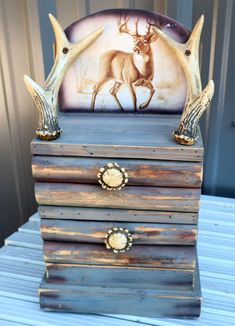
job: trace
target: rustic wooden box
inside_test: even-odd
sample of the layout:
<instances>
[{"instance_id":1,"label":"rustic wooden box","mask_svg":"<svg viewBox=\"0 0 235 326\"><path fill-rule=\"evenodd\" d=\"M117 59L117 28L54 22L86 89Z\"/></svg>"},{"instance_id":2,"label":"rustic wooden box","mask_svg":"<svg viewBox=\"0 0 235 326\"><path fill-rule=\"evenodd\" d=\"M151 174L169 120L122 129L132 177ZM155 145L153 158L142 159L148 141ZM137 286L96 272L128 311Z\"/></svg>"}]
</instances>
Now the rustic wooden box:
<instances>
[{"instance_id":1,"label":"rustic wooden box","mask_svg":"<svg viewBox=\"0 0 235 326\"><path fill-rule=\"evenodd\" d=\"M151 316L199 317L201 297L197 265L196 243L199 203L201 188L203 149L201 141L189 148L175 143L170 135L177 125L179 117L175 116L146 115L74 114L67 114L60 117L60 122L65 132L61 137L53 142L48 142L36 139L32 143L32 169L35 180L35 192L41 218L41 232L44 243L44 254L46 265L46 277L39 288L41 306L48 310L58 310L84 312L124 313ZM119 191L108 191L100 186L97 179L97 171L109 162L116 162L128 172L129 179L127 185ZM132 235L134 245L124 253L114 253L106 248L104 243L106 232L114 227L127 228Z\"/></svg>"},{"instance_id":2,"label":"rustic wooden box","mask_svg":"<svg viewBox=\"0 0 235 326\"><path fill-rule=\"evenodd\" d=\"M45 274L39 289L41 307L46 310L69 311L84 313L104 313L195 318L200 315L201 295L196 246L199 204L201 190L203 161L203 147L198 124L200 117L209 105L214 91L213 80L202 90L199 65L199 43L204 17L200 17L192 32L170 18L156 13L138 10L116 9L97 13L72 24L64 32L55 17L50 16L56 39L54 46L55 62L42 88L25 75L25 83L40 113L39 126L36 132L38 138L32 141L32 169L35 180L35 193L41 219L41 233L44 243ZM61 109L58 117L57 103Z\"/></svg>"}]
</instances>

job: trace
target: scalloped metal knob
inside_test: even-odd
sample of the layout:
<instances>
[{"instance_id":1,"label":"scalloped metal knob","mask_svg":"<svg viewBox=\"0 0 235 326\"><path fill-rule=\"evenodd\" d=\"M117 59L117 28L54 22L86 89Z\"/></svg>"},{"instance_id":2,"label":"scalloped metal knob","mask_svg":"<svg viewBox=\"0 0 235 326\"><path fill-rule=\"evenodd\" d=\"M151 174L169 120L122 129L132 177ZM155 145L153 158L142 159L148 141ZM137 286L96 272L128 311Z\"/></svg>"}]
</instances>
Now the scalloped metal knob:
<instances>
[{"instance_id":1,"label":"scalloped metal knob","mask_svg":"<svg viewBox=\"0 0 235 326\"><path fill-rule=\"evenodd\" d=\"M98 181L101 184L102 188L109 190L119 190L123 187L125 186L128 181L128 174L125 169L121 167L116 163L109 163L105 166L100 168L100 169L97 175Z\"/></svg>"},{"instance_id":2,"label":"scalloped metal knob","mask_svg":"<svg viewBox=\"0 0 235 326\"><path fill-rule=\"evenodd\" d=\"M122 253L129 249L132 245L132 238L131 234L128 229L118 228L119 227L114 227L108 231L105 237L105 240L106 248L111 250L115 253Z\"/></svg>"}]
</instances>

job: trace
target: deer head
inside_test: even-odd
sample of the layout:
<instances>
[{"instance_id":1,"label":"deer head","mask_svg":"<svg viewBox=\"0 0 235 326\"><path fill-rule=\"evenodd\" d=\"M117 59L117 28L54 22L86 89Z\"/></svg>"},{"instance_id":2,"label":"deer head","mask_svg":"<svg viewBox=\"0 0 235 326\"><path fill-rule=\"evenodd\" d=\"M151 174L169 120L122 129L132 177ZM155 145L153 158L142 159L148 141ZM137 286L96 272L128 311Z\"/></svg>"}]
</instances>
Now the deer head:
<instances>
[{"instance_id":1,"label":"deer head","mask_svg":"<svg viewBox=\"0 0 235 326\"><path fill-rule=\"evenodd\" d=\"M138 54L143 55L149 53L150 49L150 45L151 43L156 41L158 37L156 33L152 31L151 30L151 25L147 20L147 30L145 34L141 36L138 32L138 29L139 19L136 19L134 22L135 29L133 30L129 29L128 27L129 17L119 17L118 21L119 31L121 33L125 33L131 36L132 36L134 44L133 51Z\"/></svg>"}]
</instances>

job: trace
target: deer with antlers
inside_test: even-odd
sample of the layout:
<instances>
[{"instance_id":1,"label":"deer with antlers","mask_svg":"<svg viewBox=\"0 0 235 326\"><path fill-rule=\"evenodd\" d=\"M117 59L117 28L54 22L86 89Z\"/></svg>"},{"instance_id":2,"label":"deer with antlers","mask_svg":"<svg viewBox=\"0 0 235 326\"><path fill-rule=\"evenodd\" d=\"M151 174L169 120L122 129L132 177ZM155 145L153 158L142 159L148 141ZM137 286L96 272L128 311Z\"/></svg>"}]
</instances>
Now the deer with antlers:
<instances>
[{"instance_id":1,"label":"deer with antlers","mask_svg":"<svg viewBox=\"0 0 235 326\"><path fill-rule=\"evenodd\" d=\"M100 64L99 79L94 87L92 96L91 109L94 110L96 98L97 95L102 88L108 81L113 80L114 84L110 90L110 94L113 96L121 110L124 110L117 96L118 92L122 86L127 84L129 87L133 101L135 112L137 109L137 100L135 86L144 86L150 90L149 96L145 102L141 104L139 108L142 109L146 108L149 104L155 91L152 82L154 74L154 65L153 54L151 44L156 41L158 37L157 34L151 31L151 25L149 21L147 21L147 32L143 35L138 34L138 28L139 18L135 22L135 30L133 31L128 28L129 17L119 17L118 20L119 33L125 33L131 36L134 44L133 52L126 52L118 50L111 50L103 54L100 58Z\"/></svg>"}]
</instances>

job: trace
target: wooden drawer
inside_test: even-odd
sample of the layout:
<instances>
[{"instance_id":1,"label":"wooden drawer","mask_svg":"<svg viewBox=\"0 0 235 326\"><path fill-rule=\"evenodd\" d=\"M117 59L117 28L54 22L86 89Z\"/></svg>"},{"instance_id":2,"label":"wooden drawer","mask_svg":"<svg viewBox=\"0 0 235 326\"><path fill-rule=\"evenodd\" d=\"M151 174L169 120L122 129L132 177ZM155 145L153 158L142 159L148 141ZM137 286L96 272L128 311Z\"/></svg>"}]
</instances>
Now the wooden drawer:
<instances>
[{"instance_id":1,"label":"wooden drawer","mask_svg":"<svg viewBox=\"0 0 235 326\"><path fill-rule=\"evenodd\" d=\"M65 284L70 284L84 286L90 286L122 288L151 289L190 290L193 288L194 280L194 270L176 269L151 268L124 267L120 266L112 267L96 265L60 264L55 263L46 263L46 272L49 282L59 282Z\"/></svg>"},{"instance_id":2,"label":"wooden drawer","mask_svg":"<svg viewBox=\"0 0 235 326\"><path fill-rule=\"evenodd\" d=\"M100 243L104 244L105 237L108 231L114 227L128 229L131 234L134 246L139 244L144 245L195 245L197 236L197 229L195 225L175 224L140 223L111 222L109 221L104 222L88 221L58 220L45 219L41 219L41 235L44 240L61 241L83 242L88 243Z\"/></svg>"},{"instance_id":3,"label":"wooden drawer","mask_svg":"<svg viewBox=\"0 0 235 326\"><path fill-rule=\"evenodd\" d=\"M92 244L84 243L44 241L44 257L46 263L59 263L89 265L118 266L127 267L139 267L185 269L194 270L196 261L196 250L195 246L175 246L137 245L133 245L129 251L122 253L115 254L111 250L107 250L104 244Z\"/></svg>"},{"instance_id":4,"label":"wooden drawer","mask_svg":"<svg viewBox=\"0 0 235 326\"><path fill-rule=\"evenodd\" d=\"M198 188L201 186L202 174L202 162L196 162L165 161L149 160L111 159L72 157L34 156L32 159L32 170L34 178L39 181L62 182L69 183L67 182L90 184L97 184L97 173L101 167L105 166L109 162L117 162L121 167L125 168L128 174L128 185L154 186L169 187L183 187Z\"/></svg>"},{"instance_id":5,"label":"wooden drawer","mask_svg":"<svg viewBox=\"0 0 235 326\"><path fill-rule=\"evenodd\" d=\"M68 206L87 207L115 208L126 209L159 210L163 211L194 212L198 212L199 206L199 200L201 191L200 188L171 188L151 187L127 186L119 191L107 191L99 186L93 185L62 183L55 183L39 182L35 184L35 193L38 204L43 205Z\"/></svg>"}]
</instances>

